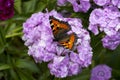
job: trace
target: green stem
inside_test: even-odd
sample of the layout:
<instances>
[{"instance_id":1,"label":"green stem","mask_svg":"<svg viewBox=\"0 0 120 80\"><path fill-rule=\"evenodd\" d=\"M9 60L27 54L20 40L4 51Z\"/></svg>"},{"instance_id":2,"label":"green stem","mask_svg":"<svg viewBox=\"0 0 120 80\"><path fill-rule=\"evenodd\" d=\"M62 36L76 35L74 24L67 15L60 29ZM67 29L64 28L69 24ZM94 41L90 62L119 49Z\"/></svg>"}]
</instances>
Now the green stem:
<instances>
[{"instance_id":1,"label":"green stem","mask_svg":"<svg viewBox=\"0 0 120 80\"><path fill-rule=\"evenodd\" d=\"M101 41L98 41L93 48L94 49L99 45Z\"/></svg>"},{"instance_id":2,"label":"green stem","mask_svg":"<svg viewBox=\"0 0 120 80\"><path fill-rule=\"evenodd\" d=\"M6 35L5 38L11 38L9 37L19 36L23 34L22 32L18 33L15 33L10 35Z\"/></svg>"},{"instance_id":3,"label":"green stem","mask_svg":"<svg viewBox=\"0 0 120 80\"><path fill-rule=\"evenodd\" d=\"M16 32L22 30L22 27L20 27L18 28L13 30L12 32Z\"/></svg>"},{"instance_id":4,"label":"green stem","mask_svg":"<svg viewBox=\"0 0 120 80\"><path fill-rule=\"evenodd\" d=\"M104 60L104 55L106 51L106 49L103 49L98 56L97 59L100 59L100 63L102 63Z\"/></svg>"},{"instance_id":5,"label":"green stem","mask_svg":"<svg viewBox=\"0 0 120 80\"><path fill-rule=\"evenodd\" d=\"M0 40L4 46L5 42L6 43L4 35L4 29L3 31L2 27L0 27L0 36L1 40Z\"/></svg>"}]
</instances>

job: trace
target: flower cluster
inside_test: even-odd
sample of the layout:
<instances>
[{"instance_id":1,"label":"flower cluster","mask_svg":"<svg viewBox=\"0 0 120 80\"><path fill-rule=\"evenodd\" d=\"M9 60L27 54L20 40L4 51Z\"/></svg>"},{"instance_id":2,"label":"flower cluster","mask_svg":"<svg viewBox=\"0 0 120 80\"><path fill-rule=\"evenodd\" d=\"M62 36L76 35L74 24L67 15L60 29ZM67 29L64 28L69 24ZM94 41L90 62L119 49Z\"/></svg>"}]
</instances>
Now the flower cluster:
<instances>
[{"instance_id":1,"label":"flower cluster","mask_svg":"<svg viewBox=\"0 0 120 80\"><path fill-rule=\"evenodd\" d=\"M14 0L0 0L0 20L7 20L7 19L12 17L14 14Z\"/></svg>"},{"instance_id":2,"label":"flower cluster","mask_svg":"<svg viewBox=\"0 0 120 80\"><path fill-rule=\"evenodd\" d=\"M95 3L100 6L107 6L112 5L118 7L116 8L120 8L120 0L94 0Z\"/></svg>"},{"instance_id":3,"label":"flower cluster","mask_svg":"<svg viewBox=\"0 0 120 80\"><path fill-rule=\"evenodd\" d=\"M55 11L53 9L53 11L45 13L40 12L38 13L33 14L23 25L23 33L24 31L23 40L25 41L25 45L28 46L28 54L34 57L35 61L38 62L49 62L48 65L49 70L50 68L50 72L51 74L56 76L57 77L61 77L61 78L69 76L75 75L81 72L82 68L87 67L91 64L92 54L92 49L90 45L90 37L88 31L82 28L81 20L76 18L64 18L59 14ZM71 29L71 32L75 33L77 37L77 40L75 44L74 45L74 49L72 50L66 49L65 47L59 46L57 42L55 40L54 42L54 37L52 31L49 18L51 16L55 17L55 18L66 22L70 25Z\"/></svg>"},{"instance_id":4,"label":"flower cluster","mask_svg":"<svg viewBox=\"0 0 120 80\"><path fill-rule=\"evenodd\" d=\"M100 8L95 9L91 12L89 20L90 24L89 22L89 30L91 30L96 36L99 32L99 31L103 32L102 31L106 34L104 38L102 40L104 47L109 49L114 50L120 43L120 38L118 37L120 32L119 33L120 27L120 18L119 20L120 16L120 13L118 9L118 8L112 6L106 7L102 9Z\"/></svg>"},{"instance_id":5,"label":"flower cluster","mask_svg":"<svg viewBox=\"0 0 120 80\"><path fill-rule=\"evenodd\" d=\"M112 69L108 66L103 64L102 65L98 65L92 69L91 74L91 79L89 80L109 80L111 77L111 73Z\"/></svg>"},{"instance_id":6,"label":"flower cluster","mask_svg":"<svg viewBox=\"0 0 120 80\"><path fill-rule=\"evenodd\" d=\"M91 5L90 4L89 0L58 0L57 3L59 6L65 6L67 2L71 3L73 7L73 10L76 12L87 12L89 9Z\"/></svg>"}]
</instances>

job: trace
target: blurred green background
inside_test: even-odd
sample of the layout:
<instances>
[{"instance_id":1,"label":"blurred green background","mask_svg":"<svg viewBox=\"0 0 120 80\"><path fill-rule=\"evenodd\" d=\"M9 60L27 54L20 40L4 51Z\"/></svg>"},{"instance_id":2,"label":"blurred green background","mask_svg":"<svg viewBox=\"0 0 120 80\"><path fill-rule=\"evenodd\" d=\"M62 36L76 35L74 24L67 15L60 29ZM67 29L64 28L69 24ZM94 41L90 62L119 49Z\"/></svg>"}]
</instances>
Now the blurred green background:
<instances>
[{"instance_id":1,"label":"blurred green background","mask_svg":"<svg viewBox=\"0 0 120 80\"><path fill-rule=\"evenodd\" d=\"M22 38L23 33L22 32L22 25L33 13L40 12L40 11L45 12L47 8L49 12L50 11L54 9L58 11L59 12L63 12L61 11L65 10L72 14L69 16L74 17L76 17L82 19L84 27L85 28L87 29L89 22L88 20L90 12L92 11L91 9L86 13L75 13L73 10L71 5L69 4L67 4L67 6L58 7L56 3L58 1L56 0L15 0L14 3L15 15L11 19L4 21L0 21L0 80L89 80L90 76L90 72L93 67L99 64L106 64L112 68L112 76L111 80L120 80L120 46L115 50L113 51L103 48L102 44L100 40L104 35L103 33L99 34L100 35L94 36L90 31L91 39L91 45L93 49L93 57L92 64L87 68L83 69L82 73L78 74L78 75L65 78L64 79L56 78L50 74L49 70L47 67L47 63L36 63L32 57L27 54L27 52L28 48L24 45L24 43L21 38Z\"/></svg>"}]
</instances>

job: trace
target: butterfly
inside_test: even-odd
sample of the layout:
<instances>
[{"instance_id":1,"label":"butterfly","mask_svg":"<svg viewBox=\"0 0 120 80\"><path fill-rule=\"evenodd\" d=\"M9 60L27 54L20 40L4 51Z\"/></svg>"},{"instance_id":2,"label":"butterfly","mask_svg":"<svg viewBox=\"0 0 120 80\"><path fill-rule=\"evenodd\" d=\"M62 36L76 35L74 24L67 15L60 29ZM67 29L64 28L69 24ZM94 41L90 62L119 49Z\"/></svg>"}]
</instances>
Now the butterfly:
<instances>
[{"instance_id":1,"label":"butterfly","mask_svg":"<svg viewBox=\"0 0 120 80\"><path fill-rule=\"evenodd\" d=\"M71 30L71 28L69 24L67 22L61 21L52 16L50 16L49 19L50 19L50 23L51 27L54 37L54 41L57 41L59 46L62 46L66 48L67 49L72 50L73 47L76 41L76 37L77 38L75 33L67 34L67 32Z\"/></svg>"}]
</instances>

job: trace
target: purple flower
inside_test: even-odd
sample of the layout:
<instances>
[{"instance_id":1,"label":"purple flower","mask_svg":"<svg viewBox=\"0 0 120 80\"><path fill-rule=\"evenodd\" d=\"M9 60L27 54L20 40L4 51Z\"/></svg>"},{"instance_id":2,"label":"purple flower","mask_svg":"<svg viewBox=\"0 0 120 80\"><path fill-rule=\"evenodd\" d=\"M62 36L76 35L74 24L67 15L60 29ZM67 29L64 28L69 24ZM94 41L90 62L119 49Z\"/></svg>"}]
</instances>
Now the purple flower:
<instances>
[{"instance_id":1,"label":"purple flower","mask_svg":"<svg viewBox=\"0 0 120 80\"><path fill-rule=\"evenodd\" d=\"M119 32L117 34L110 36L105 36L102 40L104 48L105 47L112 50L116 49L117 46L120 45L120 29Z\"/></svg>"},{"instance_id":2,"label":"purple flower","mask_svg":"<svg viewBox=\"0 0 120 80\"><path fill-rule=\"evenodd\" d=\"M110 5L115 6L117 6L115 7L120 8L120 0L94 0L95 4L97 4L97 5L105 7L106 6L112 6Z\"/></svg>"},{"instance_id":3,"label":"purple flower","mask_svg":"<svg viewBox=\"0 0 120 80\"><path fill-rule=\"evenodd\" d=\"M74 32L77 36L78 38L76 44L74 45L76 45L73 51L70 51L58 46L57 47L57 56L55 56L53 61L49 63L49 66L48 66L50 69L51 74L56 76L57 77L63 77L75 75L81 72L82 70L82 68L87 67L91 64L92 54L92 49L90 45L90 38L89 34L86 30L82 28L81 20L76 18L64 18L61 20L67 21L70 25L73 33ZM61 66L61 65L64 66L64 70ZM76 50L77 52L74 51ZM66 56L61 56L64 55ZM56 62L59 61L58 63Z\"/></svg>"},{"instance_id":4,"label":"purple flower","mask_svg":"<svg viewBox=\"0 0 120 80\"><path fill-rule=\"evenodd\" d=\"M81 68L79 64L77 63L72 62L67 55L63 57L62 56L60 57L61 56L56 56L53 61L54 62L49 63L48 66L50 69L51 74L57 76L55 77L59 77L63 78L67 76L70 76L75 75L81 72L82 69Z\"/></svg>"},{"instance_id":5,"label":"purple flower","mask_svg":"<svg viewBox=\"0 0 120 80\"><path fill-rule=\"evenodd\" d=\"M91 74L91 79L89 80L109 80L111 77L111 73L112 69L108 66L103 64L101 65L99 65L93 68Z\"/></svg>"},{"instance_id":6,"label":"purple flower","mask_svg":"<svg viewBox=\"0 0 120 80\"><path fill-rule=\"evenodd\" d=\"M53 9L53 11L45 13L40 12L38 13L33 14L23 25L23 31L24 35L23 36L23 40L25 41L25 45L28 46L28 54L34 57L35 61L38 62L49 62L48 65L49 70L50 68L50 72L51 74L61 78L69 76L76 75L82 71L82 68L87 67L91 64L92 54L92 49L90 45L90 37L88 31L82 28L82 22L80 19L74 18L64 18L59 14L55 11ZM59 46L57 41L54 41L54 38L51 26L50 27L50 22L49 17L52 16L61 21L67 22L70 25L71 29L67 34L75 33L77 37L77 39L72 50L66 49L65 47L61 46Z\"/></svg>"},{"instance_id":7,"label":"purple flower","mask_svg":"<svg viewBox=\"0 0 120 80\"><path fill-rule=\"evenodd\" d=\"M97 5L102 6L106 5L111 2L109 1L111 0L94 0L94 1Z\"/></svg>"},{"instance_id":8,"label":"purple flower","mask_svg":"<svg viewBox=\"0 0 120 80\"><path fill-rule=\"evenodd\" d=\"M56 76L57 77L61 77L62 78L67 76L68 74L68 68L69 62L68 64L69 60L68 59L70 58L61 57L63 56L59 57L61 56L56 56L53 60L53 62L49 63L48 66L50 69L51 74Z\"/></svg>"},{"instance_id":9,"label":"purple flower","mask_svg":"<svg viewBox=\"0 0 120 80\"><path fill-rule=\"evenodd\" d=\"M56 44L53 41L53 36L52 31L50 25L49 18L50 14L52 14L53 13L56 17L57 13L54 11L50 12L52 13L46 13L46 14L41 12L33 14L23 25L23 30L24 34L23 39L25 41L25 45L28 46L29 50L28 49L28 54L33 56L34 57L36 61L40 62L43 61L47 62L53 59L55 55L56 50L55 46L56 48ZM44 22L45 21L47 22Z\"/></svg>"},{"instance_id":10,"label":"purple flower","mask_svg":"<svg viewBox=\"0 0 120 80\"><path fill-rule=\"evenodd\" d=\"M112 7L108 6L110 7L106 7L103 9L100 8L96 9L93 10L90 15L89 20L90 24L89 22L89 28L88 26L89 30L90 30L96 35L100 33L98 32L103 32L107 35L105 36L114 36L112 35L117 36L118 34L118 32L120 28L120 19L119 21L120 14L119 10L115 7L111 6ZM110 38L106 37L103 39L103 43L104 47L108 48L108 49L112 49L112 50L116 48L117 46L118 44L119 46L118 39L114 39L114 41L113 39L109 37ZM111 44L111 43L107 43L106 41L112 41L112 44L113 43L116 45L112 45L115 47L113 48L109 48L112 47L113 46L108 46L110 47L107 46ZM117 40L117 44L116 42Z\"/></svg>"},{"instance_id":11,"label":"purple flower","mask_svg":"<svg viewBox=\"0 0 120 80\"><path fill-rule=\"evenodd\" d=\"M113 5L118 7L119 9L120 7L120 0L111 0L111 2Z\"/></svg>"},{"instance_id":12,"label":"purple flower","mask_svg":"<svg viewBox=\"0 0 120 80\"><path fill-rule=\"evenodd\" d=\"M0 0L0 20L7 20L7 19L12 17L14 14L14 0Z\"/></svg>"},{"instance_id":13,"label":"purple flower","mask_svg":"<svg viewBox=\"0 0 120 80\"><path fill-rule=\"evenodd\" d=\"M58 0L57 3L59 6L65 6L65 3L68 2L72 4L73 8L74 11L77 12L87 12L89 9L91 5L90 4L89 0Z\"/></svg>"}]
</instances>

